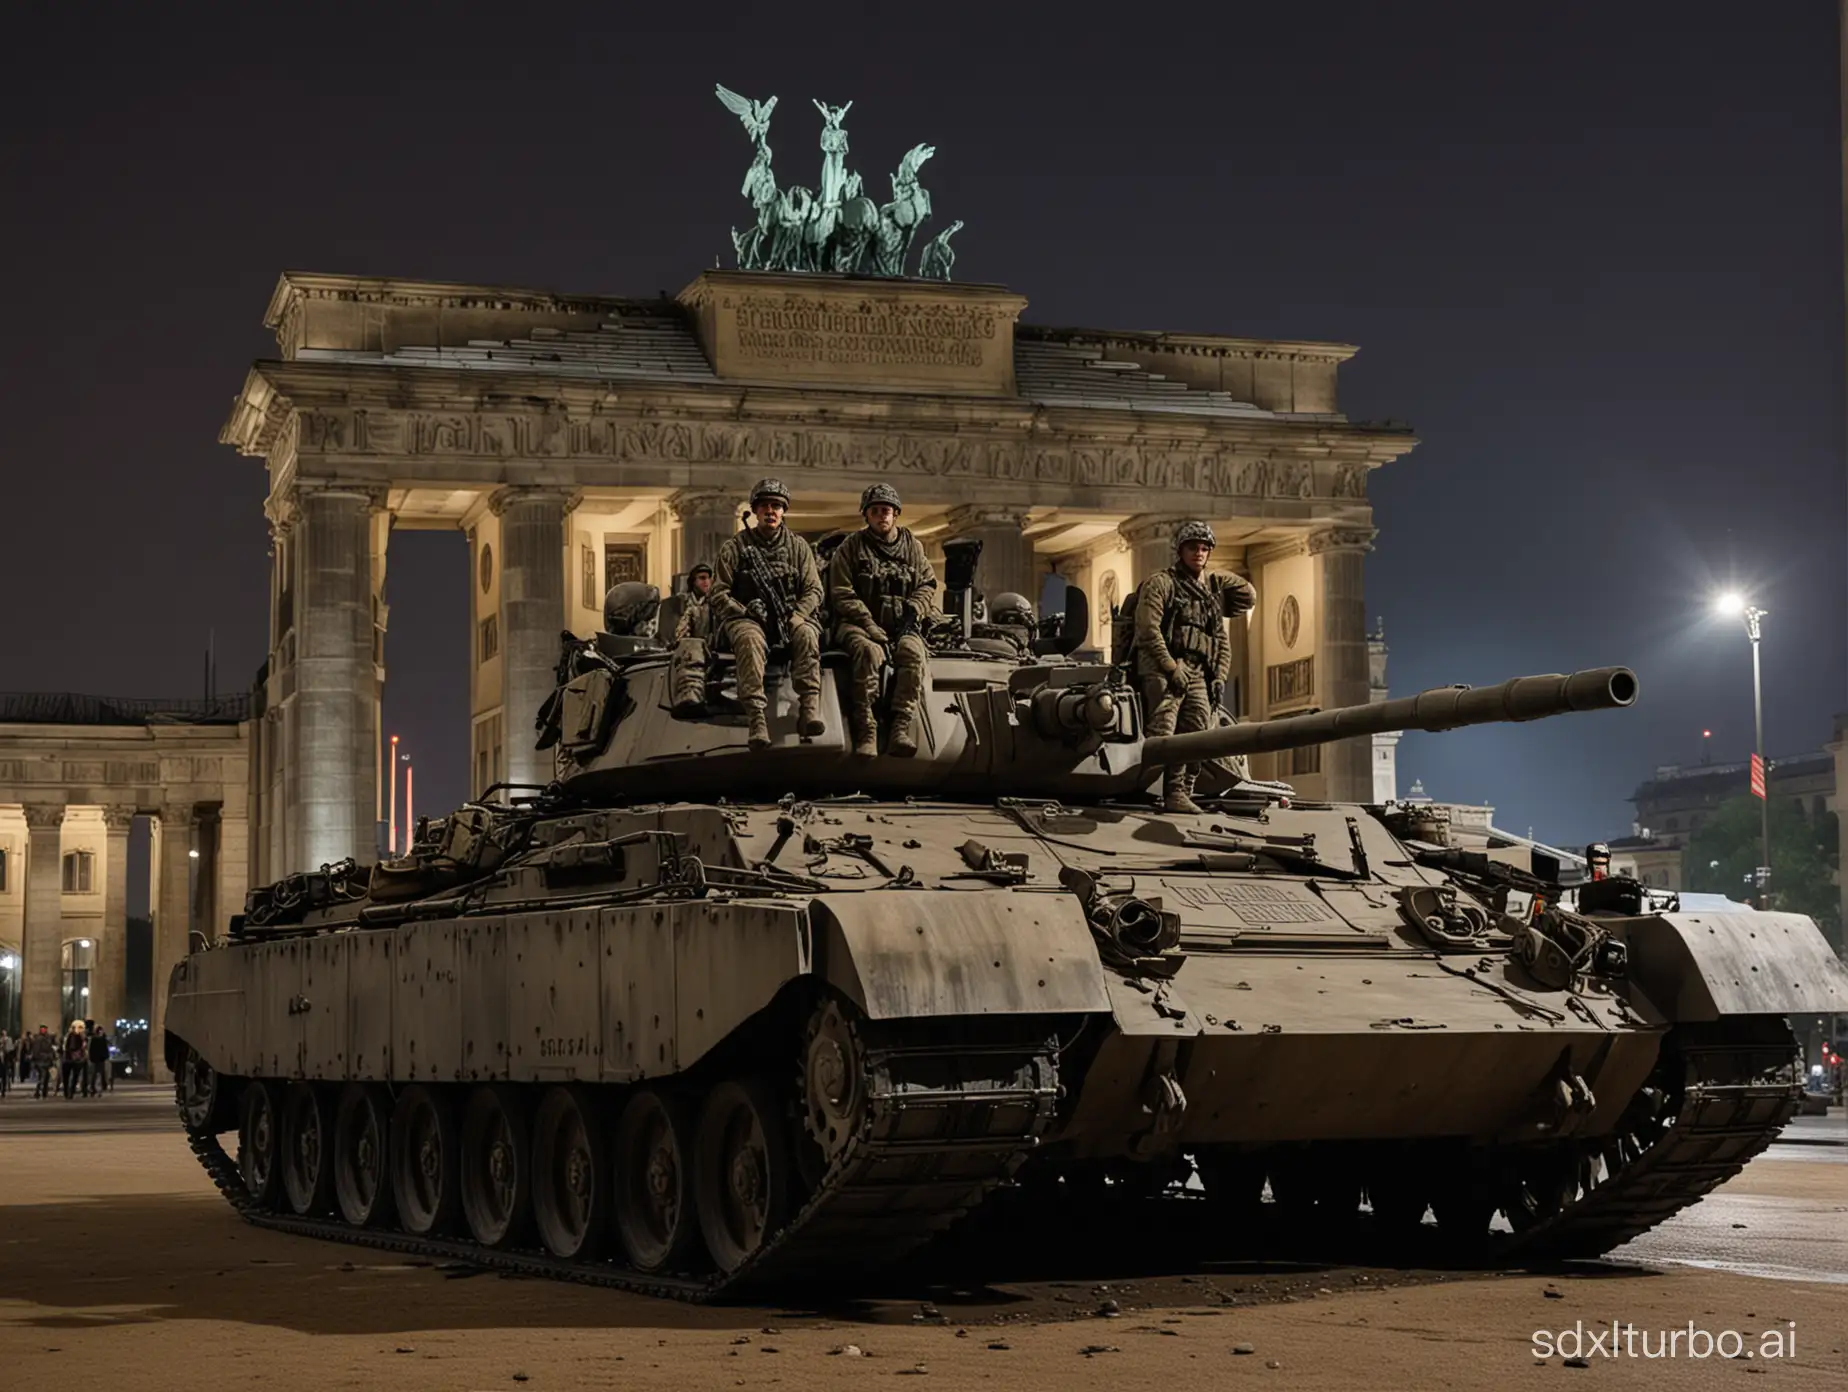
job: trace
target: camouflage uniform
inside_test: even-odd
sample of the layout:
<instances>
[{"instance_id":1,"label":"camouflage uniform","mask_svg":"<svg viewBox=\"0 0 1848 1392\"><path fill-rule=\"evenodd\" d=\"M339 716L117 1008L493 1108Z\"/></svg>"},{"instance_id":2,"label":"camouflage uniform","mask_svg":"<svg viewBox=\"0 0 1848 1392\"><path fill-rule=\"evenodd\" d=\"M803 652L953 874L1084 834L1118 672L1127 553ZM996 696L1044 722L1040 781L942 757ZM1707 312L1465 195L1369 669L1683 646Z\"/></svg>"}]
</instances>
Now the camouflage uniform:
<instances>
[{"instance_id":1,"label":"camouflage uniform","mask_svg":"<svg viewBox=\"0 0 1848 1392\"><path fill-rule=\"evenodd\" d=\"M691 714L704 707L707 697L707 677L713 634L713 611L709 593L703 596L690 585L683 597L683 606L675 630L671 677L671 701L676 710Z\"/></svg>"},{"instance_id":2,"label":"camouflage uniform","mask_svg":"<svg viewBox=\"0 0 1848 1392\"><path fill-rule=\"evenodd\" d=\"M739 577L741 547L757 547L789 605L792 618L788 649L792 684L799 697L815 702L821 690L818 618L823 592L819 570L808 542L783 525L775 530L769 543L762 539L763 528L745 529L722 544L706 604L713 624L722 628L734 658L737 695L741 704L761 712L765 706L764 675L768 646L764 629L732 591Z\"/></svg>"},{"instance_id":3,"label":"camouflage uniform","mask_svg":"<svg viewBox=\"0 0 1848 1392\"><path fill-rule=\"evenodd\" d=\"M1213 725L1213 713L1230 673L1232 652L1223 630L1227 591L1237 596L1229 607L1243 613L1255 606L1255 591L1248 581L1225 572L1205 573L1197 581L1178 560L1174 566L1150 577L1139 589L1135 618L1135 664L1144 702L1146 733L1152 737L1202 730ZM1169 772L1167 787L1173 810L1183 810L1198 766L1187 765Z\"/></svg>"},{"instance_id":4,"label":"camouflage uniform","mask_svg":"<svg viewBox=\"0 0 1848 1392\"><path fill-rule=\"evenodd\" d=\"M921 545L909 530L899 526L889 542L881 542L867 528L846 538L832 554L828 571L828 595L835 622L835 643L850 656L853 685L850 712L857 753L872 754L877 749L874 708L881 671L889 656L895 672L890 709L891 738L887 750L902 757L916 752L914 719L928 680L928 649L921 629L938 611L937 576Z\"/></svg>"}]
</instances>

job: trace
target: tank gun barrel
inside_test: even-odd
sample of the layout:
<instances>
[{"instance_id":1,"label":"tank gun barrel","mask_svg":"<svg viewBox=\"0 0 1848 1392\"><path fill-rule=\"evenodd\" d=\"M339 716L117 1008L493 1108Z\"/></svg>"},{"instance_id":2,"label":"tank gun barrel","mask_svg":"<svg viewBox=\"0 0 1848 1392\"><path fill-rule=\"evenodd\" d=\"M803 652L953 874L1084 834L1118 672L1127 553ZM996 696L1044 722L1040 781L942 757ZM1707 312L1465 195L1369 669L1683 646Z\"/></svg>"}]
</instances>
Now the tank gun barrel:
<instances>
[{"instance_id":1,"label":"tank gun barrel","mask_svg":"<svg viewBox=\"0 0 1848 1392\"><path fill-rule=\"evenodd\" d=\"M1149 767L1292 749L1360 735L1405 730L1440 731L1469 725L1529 721L1571 712L1627 707L1635 700L1638 679L1627 667L1605 667L1568 674L1548 674L1516 678L1490 687L1453 686L1432 689L1409 697L1149 739L1143 746L1143 764Z\"/></svg>"}]
</instances>

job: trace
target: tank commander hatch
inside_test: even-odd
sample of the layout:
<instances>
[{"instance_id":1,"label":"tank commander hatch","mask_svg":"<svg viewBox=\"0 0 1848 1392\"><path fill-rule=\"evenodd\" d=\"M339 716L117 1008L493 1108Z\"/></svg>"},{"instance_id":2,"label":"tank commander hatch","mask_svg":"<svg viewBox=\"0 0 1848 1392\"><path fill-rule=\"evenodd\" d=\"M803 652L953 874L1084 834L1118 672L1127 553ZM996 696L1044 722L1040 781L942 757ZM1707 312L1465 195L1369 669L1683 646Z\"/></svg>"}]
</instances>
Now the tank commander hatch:
<instances>
[{"instance_id":1,"label":"tank commander hatch","mask_svg":"<svg viewBox=\"0 0 1848 1392\"><path fill-rule=\"evenodd\" d=\"M1156 737L1210 728L1230 673L1232 650L1225 633L1225 618L1249 613L1256 605L1255 589L1247 580L1226 572L1207 573L1206 566L1217 541L1212 529L1205 521L1187 520L1175 531L1175 562L1140 585L1135 613L1135 669L1144 703L1146 733ZM1177 813L1199 813L1190 793L1199 769L1194 765L1171 766L1165 774L1163 810Z\"/></svg>"},{"instance_id":2,"label":"tank commander hatch","mask_svg":"<svg viewBox=\"0 0 1848 1392\"><path fill-rule=\"evenodd\" d=\"M928 652L925 635L938 610L936 574L920 543L909 530L897 524L902 504L897 490L885 483L870 485L859 500L864 529L847 537L831 555L828 574L829 601L835 621L835 643L850 655L853 682L849 714L856 756L871 757L879 751L874 709L882 668L889 662L894 672L889 714L888 754L910 758L917 750L915 719L928 679Z\"/></svg>"},{"instance_id":3,"label":"tank commander hatch","mask_svg":"<svg viewBox=\"0 0 1848 1392\"><path fill-rule=\"evenodd\" d=\"M681 718L695 718L705 713L707 697L707 671L713 634L712 621L713 613L709 600L713 577L713 567L701 561L687 572L687 586L675 631L670 684L673 714Z\"/></svg>"},{"instance_id":4,"label":"tank commander hatch","mask_svg":"<svg viewBox=\"0 0 1848 1392\"><path fill-rule=\"evenodd\" d=\"M821 685L818 613L824 593L817 563L808 542L784 525L790 494L782 481L767 477L756 484L749 499L755 526L746 526L722 545L708 599L714 625L721 629L734 656L737 699L747 712L749 748L760 751L770 746L764 683L765 663L772 648L787 649L792 683L799 700L798 730L805 739L826 732L819 710Z\"/></svg>"}]
</instances>

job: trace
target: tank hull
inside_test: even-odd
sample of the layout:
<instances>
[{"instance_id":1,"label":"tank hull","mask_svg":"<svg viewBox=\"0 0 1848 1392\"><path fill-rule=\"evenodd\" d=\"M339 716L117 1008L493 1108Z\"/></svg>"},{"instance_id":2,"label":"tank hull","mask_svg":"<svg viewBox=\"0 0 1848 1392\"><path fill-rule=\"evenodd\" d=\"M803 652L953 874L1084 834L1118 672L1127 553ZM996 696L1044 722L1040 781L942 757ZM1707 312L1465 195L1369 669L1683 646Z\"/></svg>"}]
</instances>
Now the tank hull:
<instances>
[{"instance_id":1,"label":"tank hull","mask_svg":"<svg viewBox=\"0 0 1848 1392\"><path fill-rule=\"evenodd\" d=\"M204 1167L253 1223L694 1298L849 1277L920 1247L1004 1186L1019 1197L1092 1174L1153 1189L1197 1167L1210 1198L1231 1211L1260 1195L1354 1218L1363 1193L1426 1213L1479 1260L1599 1252L1699 1197L1766 1145L1798 1102L1794 1050L1780 1013L1848 996L1813 924L1775 914L1742 925L1687 915L1613 921L1597 939L1628 945L1630 969L1546 985L1505 938L1483 937L1467 953L1436 945L1405 906L1443 887L1367 808L1262 808L1174 818L1141 806L863 801L625 808L549 804L460 839L358 898L311 885L313 903L179 962L169 987L166 1046L188 1132ZM1494 1212L1519 1215L1514 1239L1488 1238Z\"/></svg>"}]
</instances>

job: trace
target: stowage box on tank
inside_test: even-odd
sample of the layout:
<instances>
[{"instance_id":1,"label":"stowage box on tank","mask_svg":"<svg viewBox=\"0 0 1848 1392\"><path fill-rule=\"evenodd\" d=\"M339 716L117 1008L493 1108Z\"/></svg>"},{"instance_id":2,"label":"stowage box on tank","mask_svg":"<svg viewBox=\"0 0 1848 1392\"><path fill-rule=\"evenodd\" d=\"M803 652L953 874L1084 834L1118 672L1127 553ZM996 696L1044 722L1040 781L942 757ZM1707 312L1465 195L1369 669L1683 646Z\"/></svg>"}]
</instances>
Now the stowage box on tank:
<instances>
[{"instance_id":1,"label":"stowage box on tank","mask_svg":"<svg viewBox=\"0 0 1848 1392\"><path fill-rule=\"evenodd\" d=\"M1796 1055L1785 1014L1848 1008L1848 978L1809 919L1781 913L1588 915L1562 907L1559 877L1444 844L1409 809L1300 802L1282 785L1203 778L1201 815L1163 813L1148 791L1163 769L1383 730L1441 728L1629 706L1636 678L1614 667L1148 739L1137 693L1108 665L976 650L956 631L936 640L914 758L853 758L843 719L841 657L824 656L823 733L800 739L787 683L771 685L771 748L752 752L722 681L707 716L676 718L663 649L605 635L569 650L543 721L558 781L532 796L487 795L428 827L404 860L328 867L256 890L226 939L181 961L171 979L165 1046L192 1146L234 1205L266 1225L691 1296L864 1270L914 1250L1004 1185L1023 1200L1098 1175L1151 1192L1196 1173L1214 1212L1236 1220L1269 1195L1284 1213L1371 1223L1383 1234L1423 1231L1498 1260L1596 1256L1694 1202L1763 1149L1797 1104Z\"/></svg>"}]
</instances>

